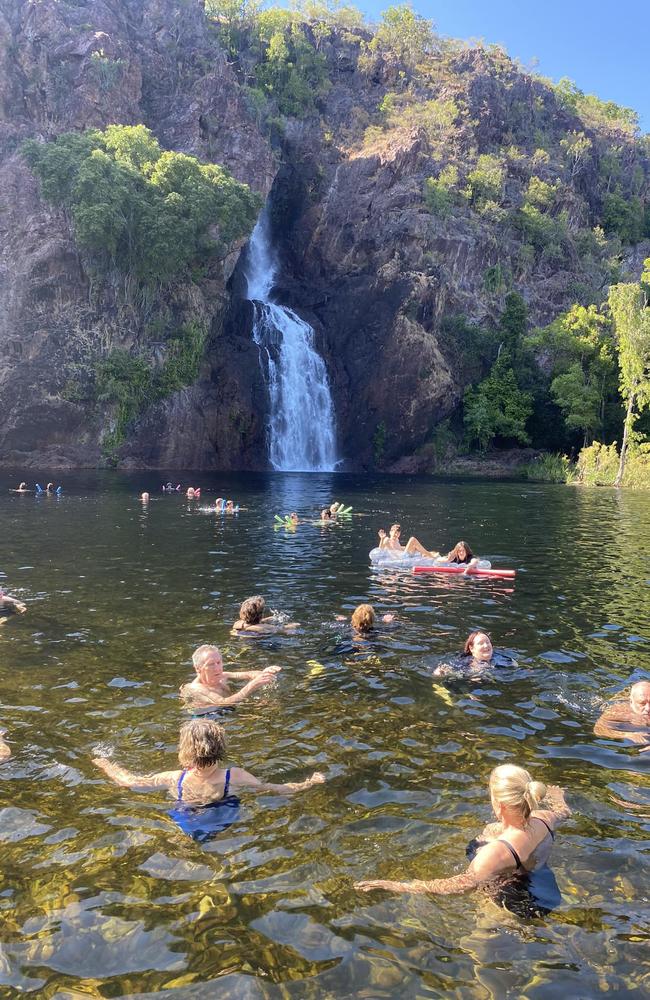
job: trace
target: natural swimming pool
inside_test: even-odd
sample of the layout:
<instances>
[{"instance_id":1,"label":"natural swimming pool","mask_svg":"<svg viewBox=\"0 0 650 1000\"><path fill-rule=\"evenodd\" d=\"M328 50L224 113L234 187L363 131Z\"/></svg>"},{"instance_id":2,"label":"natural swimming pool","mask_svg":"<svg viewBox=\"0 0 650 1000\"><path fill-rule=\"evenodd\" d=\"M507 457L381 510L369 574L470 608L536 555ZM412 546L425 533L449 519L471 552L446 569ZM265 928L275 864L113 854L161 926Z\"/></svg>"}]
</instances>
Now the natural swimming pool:
<instances>
[{"instance_id":1,"label":"natural swimming pool","mask_svg":"<svg viewBox=\"0 0 650 1000\"><path fill-rule=\"evenodd\" d=\"M650 670L650 506L645 494L525 484L286 474L236 476L180 475L205 487L199 503L158 493L165 475L65 474L62 499L9 494L18 477L0 479L3 543L0 584L29 603L29 612L0 628L1 714L15 756L0 769L0 840L2 844L0 987L9 996L144 996L164 989L177 997L504 997L590 996L648 990L650 763L628 747L592 736L601 703ZM321 769L329 781L292 798L243 795L240 821L206 846L193 843L171 823L165 798L118 789L90 766L91 755L110 747L121 764L144 771L174 767L180 712L177 687L191 676L190 655L203 641L219 643L235 669L282 664L280 679L225 719L231 760L270 780L296 780ZM507 759L521 763L540 779L565 786L575 815L560 831L551 861L564 901L546 918L523 922L477 894L453 897L361 895L351 885L360 878L433 878L463 869L465 845L490 817L486 785L491 768ZM444 549L464 537L480 555L518 569L516 582L411 576L371 570L367 557L379 529L395 519L424 542ZM490 631L495 645L517 661L479 684L450 690L452 705L432 686L430 667L457 649L474 626ZM241 601L255 592L303 625L296 637L245 642L228 636ZM399 616L399 625L364 646L333 618L366 600ZM361 515L334 527L273 528L274 512L311 516L333 499L346 500ZM218 495L231 496L250 509L233 518L201 512ZM149 486L153 497L145 510L137 498Z\"/></svg>"}]
</instances>

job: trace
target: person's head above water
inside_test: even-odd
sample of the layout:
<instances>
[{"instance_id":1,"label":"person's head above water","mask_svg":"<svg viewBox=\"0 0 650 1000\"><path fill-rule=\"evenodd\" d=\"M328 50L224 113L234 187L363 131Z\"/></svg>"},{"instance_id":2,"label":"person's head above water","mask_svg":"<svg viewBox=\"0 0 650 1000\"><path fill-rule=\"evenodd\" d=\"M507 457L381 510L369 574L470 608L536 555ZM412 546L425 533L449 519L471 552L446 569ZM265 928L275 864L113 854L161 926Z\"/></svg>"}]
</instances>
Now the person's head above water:
<instances>
[{"instance_id":1,"label":"person's head above water","mask_svg":"<svg viewBox=\"0 0 650 1000\"><path fill-rule=\"evenodd\" d=\"M473 657L474 660L486 662L491 659L493 652L493 646L490 638L487 633L479 631L473 631L468 637L464 645L464 655Z\"/></svg>"},{"instance_id":2,"label":"person's head above water","mask_svg":"<svg viewBox=\"0 0 650 1000\"><path fill-rule=\"evenodd\" d=\"M506 823L512 822L516 825L527 821L532 811L537 809L546 795L546 785L537 781L533 781L528 771L518 765L505 764L497 767L490 773L489 788L492 804L496 817Z\"/></svg>"},{"instance_id":3,"label":"person's head above water","mask_svg":"<svg viewBox=\"0 0 650 1000\"><path fill-rule=\"evenodd\" d=\"M204 769L212 766L224 760L226 756L226 744L224 730L216 721L204 719L194 719L183 724L180 730L178 758L182 769Z\"/></svg>"},{"instance_id":4,"label":"person's head above water","mask_svg":"<svg viewBox=\"0 0 650 1000\"><path fill-rule=\"evenodd\" d=\"M265 608L265 601L263 597L258 594L245 600L240 607L239 615L241 620L246 624L255 625L261 622Z\"/></svg>"},{"instance_id":5,"label":"person's head above water","mask_svg":"<svg viewBox=\"0 0 650 1000\"><path fill-rule=\"evenodd\" d=\"M328 520L332 518L332 514L330 509L329 508L325 508L321 510L321 515L320 513L321 520Z\"/></svg>"},{"instance_id":6,"label":"person's head above water","mask_svg":"<svg viewBox=\"0 0 650 1000\"><path fill-rule=\"evenodd\" d=\"M335 502L330 505L329 509L331 514L335 514L338 510L341 505L340 503L336 502Z\"/></svg>"},{"instance_id":7,"label":"person's head above water","mask_svg":"<svg viewBox=\"0 0 650 1000\"><path fill-rule=\"evenodd\" d=\"M203 644L196 649L192 656L192 660L195 671L199 680L209 686L213 683L217 682L223 673L223 661L221 653L217 646L208 644Z\"/></svg>"},{"instance_id":8,"label":"person's head above water","mask_svg":"<svg viewBox=\"0 0 650 1000\"><path fill-rule=\"evenodd\" d=\"M638 681L630 688L630 704L632 711L636 714L641 716L650 723L650 681Z\"/></svg>"},{"instance_id":9,"label":"person's head above water","mask_svg":"<svg viewBox=\"0 0 650 1000\"><path fill-rule=\"evenodd\" d=\"M352 626L356 631L363 632L368 632L372 630L375 624L375 615L374 608L369 604L362 604L357 607L353 613L351 619Z\"/></svg>"},{"instance_id":10,"label":"person's head above water","mask_svg":"<svg viewBox=\"0 0 650 1000\"><path fill-rule=\"evenodd\" d=\"M474 556L470 546L464 540L459 540L447 556L447 561L452 561L457 559L461 562L470 561Z\"/></svg>"}]
</instances>

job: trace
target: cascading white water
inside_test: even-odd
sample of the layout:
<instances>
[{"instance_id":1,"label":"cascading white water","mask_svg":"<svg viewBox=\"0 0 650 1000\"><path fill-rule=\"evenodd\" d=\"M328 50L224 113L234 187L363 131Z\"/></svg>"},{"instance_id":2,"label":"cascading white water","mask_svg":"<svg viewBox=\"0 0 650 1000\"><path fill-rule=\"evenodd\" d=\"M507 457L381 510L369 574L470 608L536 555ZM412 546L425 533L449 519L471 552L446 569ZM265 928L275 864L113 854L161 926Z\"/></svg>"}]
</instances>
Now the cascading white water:
<instances>
[{"instance_id":1,"label":"cascading white water","mask_svg":"<svg viewBox=\"0 0 650 1000\"><path fill-rule=\"evenodd\" d=\"M315 349L313 328L290 309L272 302L270 297L275 278L276 268L270 243L268 217L264 210L253 231L248 250L246 279L248 299L254 304L253 338L260 350L260 360L268 385L270 400L269 439L269 457L274 468L280 471L333 471L337 463L334 412L325 364Z\"/></svg>"}]
</instances>

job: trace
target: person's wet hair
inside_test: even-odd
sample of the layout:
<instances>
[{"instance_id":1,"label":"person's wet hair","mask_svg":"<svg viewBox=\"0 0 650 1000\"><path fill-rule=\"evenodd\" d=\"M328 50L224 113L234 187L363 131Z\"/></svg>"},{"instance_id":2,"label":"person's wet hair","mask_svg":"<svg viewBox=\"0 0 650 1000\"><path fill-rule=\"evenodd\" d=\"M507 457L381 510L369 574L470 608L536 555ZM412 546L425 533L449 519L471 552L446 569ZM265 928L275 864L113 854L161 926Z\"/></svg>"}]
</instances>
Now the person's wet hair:
<instances>
[{"instance_id":1,"label":"person's wet hair","mask_svg":"<svg viewBox=\"0 0 650 1000\"><path fill-rule=\"evenodd\" d=\"M367 632L371 631L375 623L375 615L374 608L369 604L363 604L358 606L352 614L351 623L353 628L360 632Z\"/></svg>"},{"instance_id":2,"label":"person's wet hair","mask_svg":"<svg viewBox=\"0 0 650 1000\"><path fill-rule=\"evenodd\" d=\"M226 745L224 729L216 721L205 719L194 719L183 724L180 730L178 759L182 769L204 769L224 760L226 756Z\"/></svg>"},{"instance_id":3,"label":"person's wet hair","mask_svg":"<svg viewBox=\"0 0 650 1000\"><path fill-rule=\"evenodd\" d=\"M195 669L198 669L202 661L205 657L207 653L216 652L221 659L221 654L220 650L216 645L208 644L203 644L197 648L192 655L192 662Z\"/></svg>"},{"instance_id":4,"label":"person's wet hair","mask_svg":"<svg viewBox=\"0 0 650 1000\"><path fill-rule=\"evenodd\" d=\"M241 605L239 613L241 620L245 623L251 625L255 625L260 623L262 619L265 607L265 601L263 597L259 595L255 595L245 600Z\"/></svg>"},{"instance_id":5,"label":"person's wet hair","mask_svg":"<svg viewBox=\"0 0 650 1000\"><path fill-rule=\"evenodd\" d=\"M489 783L490 794L496 802L521 811L526 820L533 810L537 809L547 793L546 785L542 782L534 781L528 771L519 766L511 764L497 766L491 773Z\"/></svg>"}]
</instances>

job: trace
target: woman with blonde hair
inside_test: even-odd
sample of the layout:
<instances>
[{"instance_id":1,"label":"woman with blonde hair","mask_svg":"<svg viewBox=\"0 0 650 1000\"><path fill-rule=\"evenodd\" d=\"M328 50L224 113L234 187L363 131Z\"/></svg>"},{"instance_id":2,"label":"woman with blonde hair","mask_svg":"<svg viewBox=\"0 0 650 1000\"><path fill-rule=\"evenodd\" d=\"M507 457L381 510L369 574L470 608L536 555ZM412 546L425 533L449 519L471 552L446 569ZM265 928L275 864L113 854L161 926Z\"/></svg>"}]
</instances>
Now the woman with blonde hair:
<instances>
[{"instance_id":1,"label":"woman with blonde hair","mask_svg":"<svg viewBox=\"0 0 650 1000\"><path fill-rule=\"evenodd\" d=\"M511 764L504 764L495 768L490 775L489 788L492 806L497 822L486 826L480 838L468 845L468 854L472 859L468 871L456 876L428 881L416 880L405 882L386 880L363 881L355 883L356 888L363 891L382 889L398 892L447 894L462 893L490 883L497 890L509 887L524 889L539 911L547 911L558 903L559 892L547 864L554 838L556 825L572 815L562 789L533 780L527 769ZM546 885L536 887L534 875L539 872L552 878L542 878ZM506 892L493 896L500 903L510 905Z\"/></svg>"},{"instance_id":2,"label":"woman with blonde hair","mask_svg":"<svg viewBox=\"0 0 650 1000\"><path fill-rule=\"evenodd\" d=\"M275 784L263 781L242 768L224 766L226 755L225 731L216 721L204 719L195 719L181 725L178 756L181 769L143 774L134 774L107 758L94 758L93 763L118 785L140 791L163 789L176 798L176 806L169 814L187 834L197 841L205 842L236 820L239 801L233 792L245 789L282 794L291 794L324 782L324 776L317 771L305 781Z\"/></svg>"}]
</instances>

